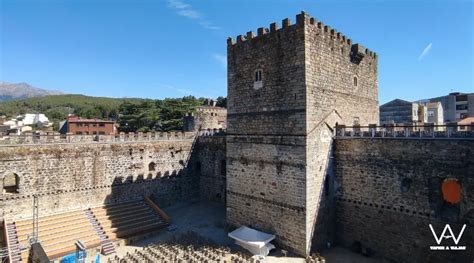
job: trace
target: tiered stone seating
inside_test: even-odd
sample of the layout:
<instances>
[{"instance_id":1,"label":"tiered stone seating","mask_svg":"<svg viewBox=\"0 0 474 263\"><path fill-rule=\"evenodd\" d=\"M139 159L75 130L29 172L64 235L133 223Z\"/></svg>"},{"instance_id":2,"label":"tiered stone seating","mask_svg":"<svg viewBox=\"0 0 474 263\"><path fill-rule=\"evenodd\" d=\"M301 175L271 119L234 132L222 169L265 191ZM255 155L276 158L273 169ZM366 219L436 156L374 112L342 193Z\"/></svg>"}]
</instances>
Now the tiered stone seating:
<instances>
[{"instance_id":1,"label":"tiered stone seating","mask_svg":"<svg viewBox=\"0 0 474 263\"><path fill-rule=\"evenodd\" d=\"M166 227L169 224L163 220L158 213L142 200L130 202L91 208L92 213L106 234L108 238L112 240L128 238L129 237L147 233Z\"/></svg>"},{"instance_id":2,"label":"tiered stone seating","mask_svg":"<svg viewBox=\"0 0 474 263\"><path fill-rule=\"evenodd\" d=\"M205 239L193 232L189 232L170 241L162 243L149 245L142 250L137 250L133 253L127 253L125 257L121 258L117 256L113 259L109 259L108 263L141 263L164 262L176 262L180 263L189 262L221 262L244 263L250 262L257 263L259 260L255 260L249 255L240 251L232 251L227 247L220 247L210 240Z\"/></svg>"},{"instance_id":3,"label":"tiered stone seating","mask_svg":"<svg viewBox=\"0 0 474 263\"><path fill-rule=\"evenodd\" d=\"M85 244L88 249L100 245L100 238L93 229L91 224L85 215L84 211L80 210L39 218L38 237L46 253L50 259L55 259L74 252L76 251L75 242L80 239ZM28 237L32 234L33 230L32 220L22 220L15 223L19 243L27 247L28 245ZM22 261L25 262L28 256L28 250L25 250L21 253Z\"/></svg>"},{"instance_id":4,"label":"tiered stone seating","mask_svg":"<svg viewBox=\"0 0 474 263\"><path fill-rule=\"evenodd\" d=\"M10 262L13 263L21 262L21 245L18 241L18 239L16 231L16 227L14 223L10 223L5 220L4 222L5 226L4 230L6 233L7 240L4 241L7 243L8 251L9 249Z\"/></svg>"}]
</instances>

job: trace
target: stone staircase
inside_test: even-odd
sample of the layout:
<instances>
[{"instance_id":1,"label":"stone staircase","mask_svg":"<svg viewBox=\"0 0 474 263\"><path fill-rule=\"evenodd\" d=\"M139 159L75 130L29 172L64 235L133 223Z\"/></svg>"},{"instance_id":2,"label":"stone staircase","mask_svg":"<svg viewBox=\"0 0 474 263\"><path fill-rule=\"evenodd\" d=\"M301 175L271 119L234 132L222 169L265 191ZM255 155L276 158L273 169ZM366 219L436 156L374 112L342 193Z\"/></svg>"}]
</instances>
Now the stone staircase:
<instances>
[{"instance_id":1,"label":"stone staircase","mask_svg":"<svg viewBox=\"0 0 474 263\"><path fill-rule=\"evenodd\" d=\"M151 232L165 227L169 225L167 221L162 218L155 210L142 200L139 200L131 202L104 206L92 208L91 211L110 240L115 240L122 239Z\"/></svg>"},{"instance_id":2,"label":"stone staircase","mask_svg":"<svg viewBox=\"0 0 474 263\"><path fill-rule=\"evenodd\" d=\"M18 238L15 223L6 223L6 229L8 237L8 243L7 245L11 256L10 261L11 263L22 262L21 254L21 246L19 242L18 243ZM23 262L27 262L25 261L27 260L23 261Z\"/></svg>"},{"instance_id":3,"label":"stone staircase","mask_svg":"<svg viewBox=\"0 0 474 263\"><path fill-rule=\"evenodd\" d=\"M115 253L115 248L112 241L106 236L105 232L100 225L100 224L95 217L92 212L90 208L85 210L86 217L88 218L98 236L100 237L101 241L101 248L102 254L107 255L109 255Z\"/></svg>"}]
</instances>

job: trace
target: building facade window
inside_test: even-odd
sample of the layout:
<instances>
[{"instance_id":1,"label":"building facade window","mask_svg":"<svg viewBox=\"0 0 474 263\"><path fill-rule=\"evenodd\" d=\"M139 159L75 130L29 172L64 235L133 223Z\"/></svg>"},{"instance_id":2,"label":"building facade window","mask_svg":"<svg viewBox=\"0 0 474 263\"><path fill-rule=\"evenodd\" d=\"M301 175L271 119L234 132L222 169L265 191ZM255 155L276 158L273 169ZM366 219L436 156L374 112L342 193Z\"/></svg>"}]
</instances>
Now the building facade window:
<instances>
[{"instance_id":1,"label":"building facade window","mask_svg":"<svg viewBox=\"0 0 474 263\"><path fill-rule=\"evenodd\" d=\"M353 80L353 84L354 86L358 86L358 80L357 76L354 76Z\"/></svg>"}]
</instances>

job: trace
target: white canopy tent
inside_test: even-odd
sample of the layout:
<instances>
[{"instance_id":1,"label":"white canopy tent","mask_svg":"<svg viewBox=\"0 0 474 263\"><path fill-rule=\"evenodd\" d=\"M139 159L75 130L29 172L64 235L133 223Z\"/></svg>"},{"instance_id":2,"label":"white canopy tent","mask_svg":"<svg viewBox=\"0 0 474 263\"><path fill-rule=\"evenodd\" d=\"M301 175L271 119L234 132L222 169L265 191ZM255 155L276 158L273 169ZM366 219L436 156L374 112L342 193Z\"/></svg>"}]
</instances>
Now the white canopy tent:
<instances>
[{"instance_id":1,"label":"white canopy tent","mask_svg":"<svg viewBox=\"0 0 474 263\"><path fill-rule=\"evenodd\" d=\"M241 227L227 234L229 237L235 240L237 244L251 252L252 254L262 256L267 256L271 250L275 248L275 246L269 242L275 239L275 235L270 234L266 233L250 228L246 226L241 226Z\"/></svg>"}]
</instances>

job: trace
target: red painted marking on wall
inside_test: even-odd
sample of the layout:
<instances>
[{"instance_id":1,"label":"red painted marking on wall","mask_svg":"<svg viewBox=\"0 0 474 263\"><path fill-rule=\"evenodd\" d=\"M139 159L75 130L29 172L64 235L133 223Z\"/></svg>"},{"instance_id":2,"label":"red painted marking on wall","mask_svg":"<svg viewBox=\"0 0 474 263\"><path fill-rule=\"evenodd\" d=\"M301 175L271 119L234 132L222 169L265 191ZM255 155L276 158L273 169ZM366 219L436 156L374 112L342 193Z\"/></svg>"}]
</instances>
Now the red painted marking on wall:
<instances>
[{"instance_id":1,"label":"red painted marking on wall","mask_svg":"<svg viewBox=\"0 0 474 263\"><path fill-rule=\"evenodd\" d=\"M442 189L443 199L449 203L454 204L458 204L461 200L461 187L457 180L455 179L445 179L442 184Z\"/></svg>"}]
</instances>

